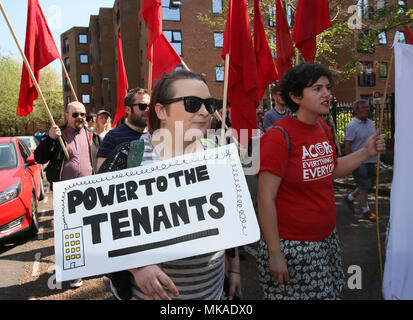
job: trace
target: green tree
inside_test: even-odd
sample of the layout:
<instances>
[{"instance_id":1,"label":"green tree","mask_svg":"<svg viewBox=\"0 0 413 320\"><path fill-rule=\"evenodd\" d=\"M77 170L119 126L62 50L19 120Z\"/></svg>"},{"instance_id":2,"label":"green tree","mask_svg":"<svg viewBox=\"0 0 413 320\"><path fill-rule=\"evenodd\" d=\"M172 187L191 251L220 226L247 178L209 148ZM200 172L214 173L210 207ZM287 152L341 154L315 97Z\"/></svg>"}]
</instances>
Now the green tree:
<instances>
[{"instance_id":1,"label":"green tree","mask_svg":"<svg viewBox=\"0 0 413 320\"><path fill-rule=\"evenodd\" d=\"M16 112L19 94L22 68L22 63L17 61L8 55L3 55L0 51L0 135L6 136L21 135L26 135L30 131L47 130L50 126L50 121L39 98L34 103L33 111L26 117L18 116ZM60 74L49 65L41 70L39 83L44 97L56 123L61 123L63 119L63 95Z\"/></svg>"}]
</instances>

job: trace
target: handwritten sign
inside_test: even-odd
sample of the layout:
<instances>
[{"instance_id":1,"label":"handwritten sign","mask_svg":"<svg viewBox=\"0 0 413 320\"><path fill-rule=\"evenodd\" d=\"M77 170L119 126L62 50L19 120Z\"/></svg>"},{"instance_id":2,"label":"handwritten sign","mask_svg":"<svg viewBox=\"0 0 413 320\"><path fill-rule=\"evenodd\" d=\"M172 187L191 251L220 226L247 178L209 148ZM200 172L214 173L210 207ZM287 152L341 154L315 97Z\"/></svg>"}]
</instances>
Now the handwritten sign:
<instances>
[{"instance_id":1,"label":"handwritten sign","mask_svg":"<svg viewBox=\"0 0 413 320\"><path fill-rule=\"evenodd\" d=\"M259 229L251 199L236 148L232 144L143 166L54 183L54 216L56 275L58 281L64 281L112 272L194 256L252 243L259 240Z\"/></svg>"}]
</instances>

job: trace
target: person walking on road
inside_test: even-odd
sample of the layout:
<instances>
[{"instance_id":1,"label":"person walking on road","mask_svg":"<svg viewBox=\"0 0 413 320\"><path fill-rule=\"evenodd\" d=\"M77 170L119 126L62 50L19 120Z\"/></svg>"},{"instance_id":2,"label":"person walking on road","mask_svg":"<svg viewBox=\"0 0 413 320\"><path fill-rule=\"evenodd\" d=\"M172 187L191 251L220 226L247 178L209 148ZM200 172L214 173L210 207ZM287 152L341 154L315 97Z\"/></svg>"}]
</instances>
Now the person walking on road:
<instances>
[{"instance_id":1,"label":"person walking on road","mask_svg":"<svg viewBox=\"0 0 413 320\"><path fill-rule=\"evenodd\" d=\"M376 221L376 215L370 208L368 202L368 195L369 189L375 185L376 181L376 168L377 156L374 155L362 163L357 169L352 172L353 177L357 187L345 197L345 201L349 209L353 214L355 213L354 204L354 200L359 196L360 201L364 218L373 222ZM370 136L376 132L375 124L368 118L369 114L369 107L366 100L360 99L355 102L353 106L353 110L355 114L355 118L346 126L345 133L345 152L347 155L355 152L363 148L366 144Z\"/></svg>"}]
</instances>

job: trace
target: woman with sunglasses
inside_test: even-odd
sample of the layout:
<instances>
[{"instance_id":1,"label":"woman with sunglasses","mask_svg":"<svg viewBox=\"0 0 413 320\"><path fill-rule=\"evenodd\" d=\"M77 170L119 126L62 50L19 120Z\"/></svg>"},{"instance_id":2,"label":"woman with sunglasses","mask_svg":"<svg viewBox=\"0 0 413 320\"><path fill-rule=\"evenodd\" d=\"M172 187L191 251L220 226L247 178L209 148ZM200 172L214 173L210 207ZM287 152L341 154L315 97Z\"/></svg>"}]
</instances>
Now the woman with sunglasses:
<instances>
[{"instance_id":1,"label":"woman with sunglasses","mask_svg":"<svg viewBox=\"0 0 413 320\"><path fill-rule=\"evenodd\" d=\"M149 127L153 134L145 133L140 139L144 146L144 151L141 161L141 165L149 164L158 161L186 154L205 150L209 146L203 139L210 127L212 115L216 109L214 100L211 96L205 81L200 75L183 70L163 75L157 82L153 91L149 108ZM136 268L122 272L108 275L116 289L115 295L121 298L144 299L178 299L217 300L221 299L223 290L225 265L225 251L220 251L189 258ZM113 171L126 169L131 143L127 143L116 149L102 165L100 172ZM241 292L239 257L237 256L229 260L231 273L229 275L230 287L228 296L231 299L236 291ZM129 290L121 279L130 279Z\"/></svg>"}]
</instances>

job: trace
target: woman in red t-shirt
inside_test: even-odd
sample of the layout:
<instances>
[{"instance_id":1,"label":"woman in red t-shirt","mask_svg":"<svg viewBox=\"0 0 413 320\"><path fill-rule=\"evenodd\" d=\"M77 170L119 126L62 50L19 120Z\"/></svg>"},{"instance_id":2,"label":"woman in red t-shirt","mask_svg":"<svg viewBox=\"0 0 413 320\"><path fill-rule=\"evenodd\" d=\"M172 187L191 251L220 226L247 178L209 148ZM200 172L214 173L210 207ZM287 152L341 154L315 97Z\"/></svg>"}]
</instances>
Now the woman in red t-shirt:
<instances>
[{"instance_id":1,"label":"woman in red t-shirt","mask_svg":"<svg viewBox=\"0 0 413 320\"><path fill-rule=\"evenodd\" d=\"M332 74L325 66L313 63L305 63L288 70L282 80L282 95L292 113L274 124L282 129L272 128L261 138L260 163L258 193L259 219L262 233L257 259L260 281L264 291L264 299L334 299L338 298L344 284L344 274L342 268L336 227L336 210L333 189L332 179L347 175L359 166L368 158L385 150L384 135L376 134L370 137L365 148L344 157L337 158L332 134L329 128L323 121L319 120L319 116L329 112L332 81Z\"/></svg>"}]
</instances>

